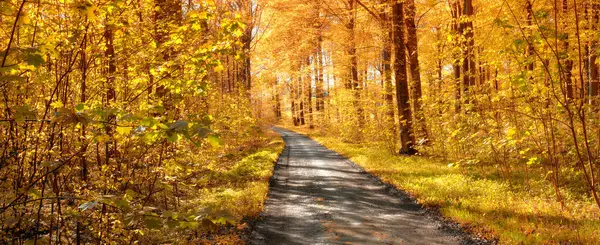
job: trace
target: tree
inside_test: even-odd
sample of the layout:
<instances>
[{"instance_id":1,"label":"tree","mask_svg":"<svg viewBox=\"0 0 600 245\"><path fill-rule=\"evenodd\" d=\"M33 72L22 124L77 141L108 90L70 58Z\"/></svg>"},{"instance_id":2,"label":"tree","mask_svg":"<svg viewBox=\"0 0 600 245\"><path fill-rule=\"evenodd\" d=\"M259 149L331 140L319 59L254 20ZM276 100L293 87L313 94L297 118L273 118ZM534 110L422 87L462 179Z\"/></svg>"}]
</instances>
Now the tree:
<instances>
[{"instance_id":1,"label":"tree","mask_svg":"<svg viewBox=\"0 0 600 245\"><path fill-rule=\"evenodd\" d=\"M418 51L417 27L415 21L416 8L414 0L408 0L406 3L406 17L407 43L407 47L411 78L411 102L417 124L419 127L419 132L424 140L427 140L427 129L421 101L422 97L421 78Z\"/></svg>"},{"instance_id":2,"label":"tree","mask_svg":"<svg viewBox=\"0 0 600 245\"><path fill-rule=\"evenodd\" d=\"M396 84L396 91L397 105L399 120L398 124L400 143L400 154L406 154L411 155L416 153L414 146L414 138L412 126L412 113L409 102L408 80L406 70L407 68L405 59L406 55L404 44L404 2L397 1L392 4L392 21L394 48L394 72Z\"/></svg>"}]
</instances>

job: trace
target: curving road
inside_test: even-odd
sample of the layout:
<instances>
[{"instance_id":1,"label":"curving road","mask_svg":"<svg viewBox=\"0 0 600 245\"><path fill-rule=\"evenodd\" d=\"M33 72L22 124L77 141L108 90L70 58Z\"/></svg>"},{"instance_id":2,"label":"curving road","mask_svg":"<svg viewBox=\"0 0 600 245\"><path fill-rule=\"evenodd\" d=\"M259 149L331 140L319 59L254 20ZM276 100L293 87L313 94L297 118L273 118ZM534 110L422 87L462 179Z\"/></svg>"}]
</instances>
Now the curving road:
<instances>
[{"instance_id":1,"label":"curving road","mask_svg":"<svg viewBox=\"0 0 600 245\"><path fill-rule=\"evenodd\" d=\"M262 219L256 223L250 239L250 244L403 244L460 244L461 238L439 229L437 222L427 218L419 205L406 198L400 198L386 190L385 186L354 166L344 157L328 149L307 137L285 129L274 128L283 138L287 146L277 164Z\"/></svg>"}]
</instances>

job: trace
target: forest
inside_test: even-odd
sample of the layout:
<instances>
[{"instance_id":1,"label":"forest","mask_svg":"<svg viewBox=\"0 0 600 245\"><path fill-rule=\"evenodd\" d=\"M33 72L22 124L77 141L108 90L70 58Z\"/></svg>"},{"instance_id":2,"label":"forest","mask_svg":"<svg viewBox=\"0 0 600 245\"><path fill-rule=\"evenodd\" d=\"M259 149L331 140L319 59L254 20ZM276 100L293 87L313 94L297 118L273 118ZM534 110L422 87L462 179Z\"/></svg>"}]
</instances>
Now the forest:
<instances>
[{"instance_id":1,"label":"forest","mask_svg":"<svg viewBox=\"0 0 600 245\"><path fill-rule=\"evenodd\" d=\"M287 242L255 238L277 206L279 172L293 181L302 161L339 167L336 158L309 151L298 141L313 139L384 183L400 190L426 211L485 244L599 244L600 235L600 0L0 0L0 244L312 244L305 241ZM336 214L318 218L324 233L334 233L331 244L373 244L351 233L335 232ZM329 195L318 196L314 180L305 196L314 205L334 205ZM373 230L375 239L401 243L402 230L390 236ZM316 181L331 181L315 170Z\"/></svg>"}]
</instances>

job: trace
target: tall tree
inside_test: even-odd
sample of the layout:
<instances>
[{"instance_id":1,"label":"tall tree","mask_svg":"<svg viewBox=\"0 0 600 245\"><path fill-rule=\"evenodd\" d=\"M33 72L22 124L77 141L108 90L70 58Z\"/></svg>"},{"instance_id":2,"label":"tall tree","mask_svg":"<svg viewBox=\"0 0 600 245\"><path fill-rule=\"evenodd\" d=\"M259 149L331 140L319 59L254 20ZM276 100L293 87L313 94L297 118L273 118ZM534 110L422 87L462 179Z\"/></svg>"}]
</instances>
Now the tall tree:
<instances>
[{"instance_id":1,"label":"tall tree","mask_svg":"<svg viewBox=\"0 0 600 245\"><path fill-rule=\"evenodd\" d=\"M321 25L317 25L317 30L316 51L314 56L315 62L315 68L316 72L315 83L316 104L315 108L317 112L322 112L324 109L324 76L323 51L322 47L323 39L321 32Z\"/></svg>"},{"instance_id":2,"label":"tall tree","mask_svg":"<svg viewBox=\"0 0 600 245\"><path fill-rule=\"evenodd\" d=\"M290 78L289 90L290 92L290 100L291 106L292 118L294 126L299 126L299 119L297 116L297 106L296 108L297 89L296 82L294 77Z\"/></svg>"},{"instance_id":3,"label":"tall tree","mask_svg":"<svg viewBox=\"0 0 600 245\"><path fill-rule=\"evenodd\" d=\"M306 84L306 103L308 114L309 128L314 128L314 122L312 100L313 93L311 92L313 91L312 84L312 78L311 80L310 75L307 71L305 73L307 77L305 78ZM307 57L305 62L305 66L306 68L310 67L310 57Z\"/></svg>"},{"instance_id":4,"label":"tall tree","mask_svg":"<svg viewBox=\"0 0 600 245\"><path fill-rule=\"evenodd\" d=\"M415 0L408 0L406 3L406 14L407 46L408 56L410 68L411 80L411 90L412 105L417 125L418 125L420 136L427 141L428 136L425 117L421 103L422 97L421 74L419 61L417 29L415 19L416 11Z\"/></svg>"},{"instance_id":5,"label":"tall tree","mask_svg":"<svg viewBox=\"0 0 600 245\"><path fill-rule=\"evenodd\" d=\"M587 58L588 68L589 85L588 92L590 104L597 103L599 93L600 81L597 61L598 57L598 41L594 38L590 43L588 47L588 52L589 54ZM600 22L599 20L600 10L600 3L592 2L590 6L591 11L589 19L590 24L588 25L591 30L598 30Z\"/></svg>"},{"instance_id":6,"label":"tall tree","mask_svg":"<svg viewBox=\"0 0 600 245\"><path fill-rule=\"evenodd\" d=\"M461 107L461 99L463 95L462 89L461 76L461 70L462 68L460 64L461 60L461 55L459 51L461 47L461 19L460 21L462 11L461 10L461 6L459 0L449 0L448 2L451 11L452 19L452 24L453 44L455 48L453 50L453 61L452 65L453 69L453 75L455 90L455 107L456 111L459 111Z\"/></svg>"},{"instance_id":7,"label":"tall tree","mask_svg":"<svg viewBox=\"0 0 600 245\"><path fill-rule=\"evenodd\" d=\"M412 113L409 102L409 96L407 75L406 52L404 42L404 3L400 1L395 1L392 5L392 27L394 40L393 44L394 50L394 72L396 84L396 91L397 105L399 120L398 124L399 128L400 154L406 154L411 155L416 153L414 146L414 136L412 126Z\"/></svg>"},{"instance_id":8,"label":"tall tree","mask_svg":"<svg viewBox=\"0 0 600 245\"><path fill-rule=\"evenodd\" d=\"M526 63L526 67L528 71L533 72L533 71L535 67L535 59L534 54L535 50L534 47L533 34L531 30L528 33L528 37L529 41L527 43L526 55L527 59ZM533 20L534 16L533 7L531 0L526 0L525 6L526 14L526 22L527 26L533 26ZM534 74L530 74L531 77Z\"/></svg>"},{"instance_id":9,"label":"tall tree","mask_svg":"<svg viewBox=\"0 0 600 245\"><path fill-rule=\"evenodd\" d=\"M567 22L569 11L569 5L568 0L562 0L561 7L562 11L560 21L561 19L561 30L563 34L563 38L561 38L561 51L562 55L559 58L559 66L562 80L563 80L566 91L566 95L567 99L574 99L574 94L573 79L572 70L574 65L574 61L569 55L570 49L569 40L569 36L567 28Z\"/></svg>"},{"instance_id":10,"label":"tall tree","mask_svg":"<svg viewBox=\"0 0 600 245\"><path fill-rule=\"evenodd\" d=\"M462 8L462 17L460 21L460 29L462 37L461 39L463 43L462 47L463 53L462 61L463 87L463 93L468 97L468 101L471 101L471 87L475 85L475 77L476 69L475 65L474 40L473 20L472 20L474 11L473 9L472 0L464 0Z\"/></svg>"},{"instance_id":11,"label":"tall tree","mask_svg":"<svg viewBox=\"0 0 600 245\"><path fill-rule=\"evenodd\" d=\"M357 11L356 0L349 0L347 5L348 19L346 24L346 28L349 34L349 39L347 45L347 54L350 59L350 78L348 82L349 86L348 87L353 91L354 97L353 104L356 110L356 116L358 121L358 125L361 129L364 125L364 112L360 102L361 100L361 91L362 87L360 86L358 70L358 59L356 45L356 17Z\"/></svg>"},{"instance_id":12,"label":"tall tree","mask_svg":"<svg viewBox=\"0 0 600 245\"><path fill-rule=\"evenodd\" d=\"M116 103L116 91L115 87L116 73L116 57L114 46L114 26L108 16L106 22L104 29L104 38L106 47L104 57L107 61L106 88L106 98L105 105L109 112L113 110L109 109ZM113 137L115 129L114 125L116 125L116 115L111 112L107 116L107 123L105 131L108 136ZM105 150L106 158L104 164L109 164L110 159L112 158L116 150L116 146L114 140L108 140L105 145Z\"/></svg>"},{"instance_id":13,"label":"tall tree","mask_svg":"<svg viewBox=\"0 0 600 245\"><path fill-rule=\"evenodd\" d=\"M383 97L386 110L386 121L391 124L388 125L391 137L395 135L395 129L394 125L395 117L393 99L394 94L393 93L392 75L393 73L391 65L392 61L392 49L393 35L389 13L389 6L385 1L380 9L380 24L382 31L382 52L381 57L382 61L383 85Z\"/></svg>"}]
</instances>

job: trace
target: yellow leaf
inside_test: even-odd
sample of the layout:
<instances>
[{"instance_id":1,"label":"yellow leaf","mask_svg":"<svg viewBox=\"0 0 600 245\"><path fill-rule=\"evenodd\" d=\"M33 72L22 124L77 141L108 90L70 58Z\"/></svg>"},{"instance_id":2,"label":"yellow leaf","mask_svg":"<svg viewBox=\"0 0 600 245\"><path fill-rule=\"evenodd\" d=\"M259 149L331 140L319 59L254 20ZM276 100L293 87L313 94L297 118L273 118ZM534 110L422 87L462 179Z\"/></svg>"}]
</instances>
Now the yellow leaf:
<instances>
[{"instance_id":1,"label":"yellow leaf","mask_svg":"<svg viewBox=\"0 0 600 245\"><path fill-rule=\"evenodd\" d=\"M510 139L514 139L512 138L516 135L517 131L516 128L512 127L509 130L508 128L507 134L507 138Z\"/></svg>"},{"instance_id":2,"label":"yellow leaf","mask_svg":"<svg viewBox=\"0 0 600 245\"><path fill-rule=\"evenodd\" d=\"M55 109L64 107L64 104L60 101L56 101L54 102L53 102L50 104L52 108L54 108Z\"/></svg>"},{"instance_id":3,"label":"yellow leaf","mask_svg":"<svg viewBox=\"0 0 600 245\"><path fill-rule=\"evenodd\" d=\"M214 72L219 73L223 71L224 69L223 65L221 64L217 65L219 66L214 67Z\"/></svg>"},{"instance_id":4,"label":"yellow leaf","mask_svg":"<svg viewBox=\"0 0 600 245\"><path fill-rule=\"evenodd\" d=\"M107 135L100 135L96 137L96 140L100 143L104 143L106 142L111 138Z\"/></svg>"},{"instance_id":5,"label":"yellow leaf","mask_svg":"<svg viewBox=\"0 0 600 245\"><path fill-rule=\"evenodd\" d=\"M116 131L118 134L122 135L126 135L130 134L131 130L132 132L132 127L126 126L125 127L117 126Z\"/></svg>"}]
</instances>

